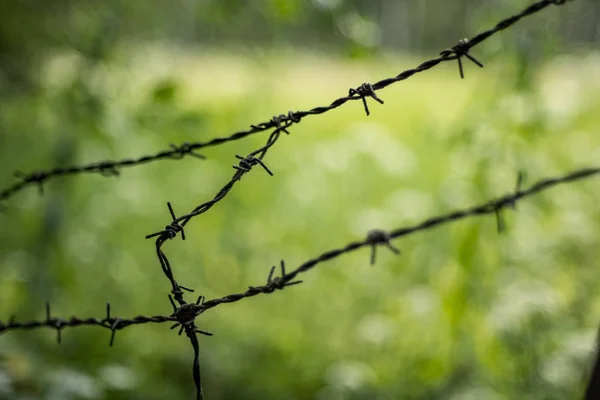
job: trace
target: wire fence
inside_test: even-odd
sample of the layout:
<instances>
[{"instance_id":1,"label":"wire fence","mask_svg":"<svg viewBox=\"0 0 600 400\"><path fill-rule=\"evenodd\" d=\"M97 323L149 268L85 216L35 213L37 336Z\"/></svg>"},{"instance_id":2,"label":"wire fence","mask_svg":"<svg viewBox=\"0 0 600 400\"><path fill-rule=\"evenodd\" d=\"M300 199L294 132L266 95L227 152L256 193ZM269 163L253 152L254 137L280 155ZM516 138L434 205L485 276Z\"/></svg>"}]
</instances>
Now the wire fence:
<instances>
[{"instance_id":1,"label":"wire fence","mask_svg":"<svg viewBox=\"0 0 600 400\"><path fill-rule=\"evenodd\" d=\"M325 113L339 107L352 100L362 100L366 114L371 114L365 98L371 97L381 104L385 103L374 93L393 84L407 79L420 72L426 71L444 62L457 60L461 78L464 78L464 70L461 57L465 57L478 66L483 67L482 63L469 54L469 50L495 34L512 26L523 18L536 13L552 5L562 5L571 0L541 0L529 6L521 12L501 21L492 28L482 32L469 39L462 39L452 48L442 51L439 56L426 61L414 68L406 70L393 77L381 80L373 84L364 83L357 88L350 89L348 95L337 99L327 106L319 106L307 111L290 112L276 116L268 121L250 125L250 129L238 132L226 137L214 138L205 142L187 142L178 146L173 144L167 149L153 154L120 160L105 160L83 165L77 165L37 171L27 174L15 171L15 176L20 180L14 184L0 191L0 202L6 200L15 194L29 186L37 185L42 192L43 183L51 179L63 176L91 173L98 173L104 176L119 176L121 168L132 167L166 159L177 160L187 156L202 159L206 158L197 152L198 150L242 139L255 134L275 128L275 132L285 131L292 123L298 123L304 118L310 115L317 115Z\"/></svg>"},{"instance_id":2,"label":"wire fence","mask_svg":"<svg viewBox=\"0 0 600 400\"><path fill-rule=\"evenodd\" d=\"M99 173L105 176L118 176L122 168L135 166L166 159L180 159L191 156L201 159L206 158L197 150L241 139L260 132L273 129L264 145L245 156L236 155L238 162L231 178L212 199L197 206L191 212L177 217L171 203L167 204L171 220L162 230L149 234L146 238L155 238L155 250L162 269L171 284L171 292L168 296L174 312L166 316L139 316L129 319L112 316L109 303L106 307L106 315L103 319L74 317L67 319L52 316L50 306L46 303L46 319L19 323L14 315L6 322L0 322L0 332L47 327L56 330L59 344L63 329L86 325L100 326L111 331L109 345L113 345L116 332L133 325L172 322L171 329L179 328L179 335L185 332L194 350L193 373L197 399L203 399L199 360L199 343L197 334L212 335L196 326L196 318L206 311L222 304L235 302L261 294L268 294L301 283L297 278L299 274L307 271L324 262L365 247L371 247L370 262L375 264L377 247L384 246L398 255L401 251L390 242L401 237L467 218L484 215L495 215L498 232L504 231L503 210L508 207L515 209L517 202L557 185L571 183L600 174L600 167L584 168L561 176L543 179L523 190L523 173L518 173L516 187L512 193L475 206L430 218L416 225L388 231L376 230L369 232L366 238L326 252L301 264L292 271L286 272L285 263L281 261L279 276L275 276L276 266L272 267L263 285L249 287L246 291L208 300L201 296L193 304L185 301L185 292L195 291L176 280L171 264L163 249L164 243L181 235L182 240L186 239L184 227L194 218L206 212L227 196L236 183L255 166L259 166L270 175L274 175L264 162L265 155L277 142L283 133L288 134L290 126L301 122L306 116L323 114L354 100L361 100L366 114L370 115L367 97L384 104L375 92L445 62L457 60L460 76L464 78L463 56L479 67L484 65L469 53L471 49L493 35L512 26L524 17L532 15L552 5L564 5L568 0L541 0L529 6L519 13L501 21L494 27L478 34L470 39L462 39L452 48L442 51L438 57L425 61L415 68L404 71L394 77L384 79L372 84L365 83L348 91L348 95L335 100L327 106L319 106L307 111L292 111L274 117L269 121L251 125L250 129L204 142L185 143L157 153L136 158L113 161L109 160L83 165L39 171L28 174L16 174L21 180L0 192L0 202L4 201L29 186L36 185L43 191L43 183L56 177L86 173Z\"/></svg>"}]
</instances>

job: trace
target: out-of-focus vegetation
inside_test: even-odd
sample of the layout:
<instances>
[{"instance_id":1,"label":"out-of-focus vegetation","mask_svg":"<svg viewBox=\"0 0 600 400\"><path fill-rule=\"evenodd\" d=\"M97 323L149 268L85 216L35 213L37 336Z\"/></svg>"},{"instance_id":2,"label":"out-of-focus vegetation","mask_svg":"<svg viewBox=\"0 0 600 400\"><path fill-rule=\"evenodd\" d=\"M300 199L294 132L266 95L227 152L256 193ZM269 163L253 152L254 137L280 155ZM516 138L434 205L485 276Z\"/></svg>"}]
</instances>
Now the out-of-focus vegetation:
<instances>
[{"instance_id":1,"label":"out-of-focus vegetation","mask_svg":"<svg viewBox=\"0 0 600 400\"><path fill-rule=\"evenodd\" d=\"M199 328L216 333L212 338L201 337L201 366L208 399L552 399L581 398L600 315L599 285L600 185L594 180L556 188L520 204L515 213L506 213L507 234L497 235L494 217L473 219L411 236L397 242L403 253L398 257L380 250L376 267L370 267L368 250L326 263L302 277L303 285L210 310L198 319ZM429 57L458 38L470 35L523 7L527 2L453 2L415 1L397 2L316 0L247 2L219 1L144 2L0 1L0 181L3 188L15 181L11 173L153 153L172 144L224 136L277 114L324 104L362 82L377 80L418 64L424 57L397 51L409 49ZM258 169L244 178L225 200L186 227L187 241L171 241L164 246L179 281L211 299L263 283L270 267L283 258L289 267L365 235L372 228L394 229L457 208L473 205L513 190L518 169L527 171L527 182L600 162L600 57L589 44L598 39L599 3L580 0L541 13L472 50L487 65L483 71L467 63L465 80L460 80L454 64L445 64L379 93L386 105L372 104L368 119L358 101L295 125L265 158L273 177ZM171 201L178 215L211 198L231 176L236 154L246 154L265 143L266 135L257 136L204 151L209 160L165 161L122 171L121 177L81 176L50 181L42 198L33 187L6 201L7 211L0 219L0 321L16 314L19 320L44 318L43 302L51 300L55 315L101 316L108 300L117 316L169 314L168 286L150 242L142 238L170 222L165 203ZM108 348L109 332L98 328L67 329L59 347L50 331L12 332L0 336L0 399L138 399L193 398L190 343L163 325L146 325L118 332L114 348Z\"/></svg>"}]
</instances>

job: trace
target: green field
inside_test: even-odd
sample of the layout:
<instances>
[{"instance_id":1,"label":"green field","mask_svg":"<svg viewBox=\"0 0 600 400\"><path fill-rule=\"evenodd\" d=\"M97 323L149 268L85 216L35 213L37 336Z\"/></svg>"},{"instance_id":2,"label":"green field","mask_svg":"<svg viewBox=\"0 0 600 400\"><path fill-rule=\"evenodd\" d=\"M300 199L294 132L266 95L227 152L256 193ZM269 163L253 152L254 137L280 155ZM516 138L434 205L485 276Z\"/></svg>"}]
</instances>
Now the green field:
<instances>
[{"instance_id":1,"label":"green field","mask_svg":"<svg viewBox=\"0 0 600 400\"><path fill-rule=\"evenodd\" d=\"M398 257L381 247L375 267L370 265L368 248L323 264L300 277L304 284L211 309L197 319L198 327L216 335L200 338L204 391L208 399L581 399L600 317L600 206L600 184L595 178L546 191L505 212L506 233L498 234L494 215L474 218L411 235L393 243L403 251ZM465 63L466 79L461 81L455 63L447 63L377 93L386 104L369 100L371 115L366 118L361 102L352 102L325 115L308 117L282 137L264 159L274 177L258 167L242 179L224 200L186 226L186 241L172 240L163 246L178 280L210 299L264 284L271 266L284 259L289 269L326 251L363 238L372 228L395 229L453 210L478 204L513 191L518 171L526 171L525 187L540 179L600 163L600 57L596 54L572 54L525 67L500 51L483 55L484 70ZM72 53L51 57L40 78L44 89L2 100L0 150L2 188L14 183L13 170L28 172L51 167L151 154L177 144L225 136L280 114L326 104L364 82L373 82L419 64L424 58L394 55L351 61L285 50L261 53L140 47L110 63L89 65ZM44 319L44 301L51 300L53 315L102 318L108 300L115 316L170 315L169 284L161 270L152 241L143 238L170 223L167 200L179 215L212 198L233 175L236 154L245 155L264 144L267 133L201 151L208 159L168 160L122 170L119 178L86 175L49 181L41 198L34 186L10 198L0 224L0 320ZM117 333L113 349L108 347L110 331L98 328L65 329L60 347L51 330L9 332L0 336L0 397L24 399L137 399L193 398L192 353L188 339L162 325L135 326Z\"/></svg>"}]
</instances>

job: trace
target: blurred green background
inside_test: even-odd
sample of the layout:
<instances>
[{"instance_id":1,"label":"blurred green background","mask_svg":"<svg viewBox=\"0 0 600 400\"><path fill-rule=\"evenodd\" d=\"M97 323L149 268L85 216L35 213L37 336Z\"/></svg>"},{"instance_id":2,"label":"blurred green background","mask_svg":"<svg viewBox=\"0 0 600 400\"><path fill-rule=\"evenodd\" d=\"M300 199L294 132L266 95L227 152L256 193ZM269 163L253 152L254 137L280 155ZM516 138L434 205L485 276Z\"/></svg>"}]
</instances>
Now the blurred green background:
<instances>
[{"instance_id":1,"label":"blurred green background","mask_svg":"<svg viewBox=\"0 0 600 400\"><path fill-rule=\"evenodd\" d=\"M404 252L397 257L382 249L373 268L366 249L331 261L302 276L303 285L212 309L197 320L199 327L216 335L200 338L204 388L207 399L565 399L582 398L600 318L600 206L600 184L594 179L553 189L520 203L516 213L506 211L507 233L498 235L494 216L472 219L403 238L395 243ZM0 0L0 184L5 188L16 181L12 173L150 154L177 144L225 136L281 113L324 105L362 83L396 75L527 6L529 1L356 0L154 1ZM482 70L466 62L466 80L460 80L455 63L445 64L378 93L386 105L370 102L371 116L367 118L359 101L292 127L265 159L274 176L257 169L243 178L226 199L186 227L187 241L170 241L164 247L179 281L211 299L264 283L270 267L284 258L289 267L362 237L372 228L390 229L415 223L431 216L479 203L514 190L517 170L527 171L526 183L600 162L600 2L580 0L548 9L473 49L472 54L487 66ZM234 154L247 154L265 142L264 134L203 151L209 160L163 161L123 171L119 179L90 175L48 181L42 198L34 186L9 199L0 221L0 320L44 319L44 302L50 300L55 316L103 317L106 302L111 302L114 316L169 315L168 285L147 235L169 223L167 200L179 215L214 196L233 173ZM0 335L0 399L141 399L194 398L191 345L164 324L132 327L117 334L114 348L108 348L109 331L91 326L64 330L61 346L49 330L11 332Z\"/></svg>"}]
</instances>

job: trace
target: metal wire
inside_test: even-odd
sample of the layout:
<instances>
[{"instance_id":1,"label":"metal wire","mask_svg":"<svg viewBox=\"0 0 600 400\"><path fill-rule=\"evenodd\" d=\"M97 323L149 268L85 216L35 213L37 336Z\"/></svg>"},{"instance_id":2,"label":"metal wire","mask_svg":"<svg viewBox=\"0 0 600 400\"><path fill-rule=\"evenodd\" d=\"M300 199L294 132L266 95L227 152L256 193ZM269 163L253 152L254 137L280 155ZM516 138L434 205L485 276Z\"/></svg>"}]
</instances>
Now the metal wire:
<instances>
[{"instance_id":1,"label":"metal wire","mask_svg":"<svg viewBox=\"0 0 600 400\"><path fill-rule=\"evenodd\" d=\"M285 115L279 115L268 121L250 125L250 129L240 131L226 137L214 138L204 142L185 142L178 146L171 144L169 149L135 158L128 158L120 160L105 160L83 165L76 165L32 172L28 174L18 172L14 173L20 180L0 192L0 202L6 200L27 187L36 185L41 189L46 181L61 176L96 173L109 177L119 176L120 169L136 166L167 159L178 160L188 156L204 159L205 157L195 151L234 141L274 128L279 129L281 124L292 123L299 123L304 118L310 115L319 115L337 108L351 100L361 100L367 115L371 114L366 102L369 96L383 105L383 100L378 98L375 92L393 84L407 79L416 74L430 69L443 62L458 60L460 75L464 77L462 62L462 57L466 57L480 67L484 66L467 52L471 49L495 34L510 27L523 18L536 13L552 5L561 5L570 0L541 0L529 6L519 13L501 21L494 27L480 33L470 39L462 39L452 48L442 51L438 57L425 61L415 68L404 71L394 77L381 80L373 84L365 83L356 88L350 89L348 95L334 100L327 106L318 106L306 111L289 112Z\"/></svg>"},{"instance_id":2,"label":"metal wire","mask_svg":"<svg viewBox=\"0 0 600 400\"><path fill-rule=\"evenodd\" d=\"M171 145L170 149L133 159L108 160L85 165L60 168L26 174L17 173L20 181L0 192L0 203L26 187L36 184L42 191L44 182L54 177L86 173L99 173L105 176L118 176L121 169L165 159L181 159L188 155L201 159L205 158L197 150L244 138L256 133L273 129L265 145L245 156L237 155L238 164L233 166L235 171L232 177L212 199L194 208L190 213L177 217L170 202L167 204L171 218L170 222L164 229L145 236L155 238L155 249L162 269L171 284L171 292L173 296L169 296L174 311L170 316L138 317L127 319L110 317L110 304L105 319L71 317L67 320L50 316L50 305L46 304L46 320L19 323L13 316L7 323L0 322L0 333L12 330L48 327L56 330L59 343L62 328L86 325L97 325L111 330L111 346L116 332L134 324L176 322L171 328L180 327L179 334L186 333L194 350L194 358L192 370L197 399L203 399L199 360L200 349L197 334L212 335L196 328L195 321L200 314L221 304L236 302L260 294L268 294L302 282L295 280L298 274L305 272L321 263L367 246L371 247L371 264L375 262L377 246L383 245L398 255L401 251L391 244L391 240L448 223L480 215L495 214L499 231L505 230L501 212L507 206L515 208L518 201L554 186L587 178L600 173L600 168L589 168L576 171L564 176L542 180L525 190L521 190L522 176L518 180L517 187L513 193L481 205L428 219L417 225L390 231L377 230L369 232L365 240L353 242L341 248L332 250L305 262L286 274L285 265L281 260L281 275L274 278L275 267L271 268L265 284L261 286L251 286L245 291L206 301L201 296L196 303L187 303L184 297L184 291L194 291L178 283L174 276L171 264L161 247L166 241L176 238L178 234L185 240L184 226L193 218L206 212L227 195L236 183L255 166L259 166L270 175L274 175L264 162L264 158L283 133L289 134L288 128L308 116L323 114L339 107L352 100L361 100L366 114L370 114L366 98L371 98L381 104L385 104L375 93L394 83L402 81L447 61L457 60L461 79L465 76L461 58L465 57L479 67L483 67L482 63L469 53L471 49L491 36L513 25L521 19L552 5L562 5L568 0L540 0L517 14L501 21L494 27L478 34L470 39L462 39L452 48L442 51L439 56L424 62L415 68L404 71L394 77L381 80L373 84L365 83L349 90L348 95L335 100L327 106L316 107L310 110L278 115L268 121L253 125L250 129L204 142L183 143L179 146Z\"/></svg>"},{"instance_id":3,"label":"metal wire","mask_svg":"<svg viewBox=\"0 0 600 400\"><path fill-rule=\"evenodd\" d=\"M94 318L79 318L74 316L69 319L65 319L58 317L51 317L50 304L46 302L46 319L37 321L19 322L16 320L16 316L12 316L7 322L0 321L0 334L6 331L19 330L30 330L40 328L48 328L55 329L57 333L57 342L61 344L61 330L65 328L72 328L82 326L99 326L111 330L111 336L109 344L112 347L116 331L121 330L133 325L137 325L149 323L160 323L178 321L175 316L137 316L131 319L127 319L116 317L111 317L111 313L110 302L106 306L106 317L102 319Z\"/></svg>"},{"instance_id":4,"label":"metal wire","mask_svg":"<svg viewBox=\"0 0 600 400\"><path fill-rule=\"evenodd\" d=\"M389 231L378 230L369 232L364 240L352 242L342 247L325 252L320 255L301 264L294 270L286 273L282 266L282 275L277 280L276 287L269 280L265 286L250 287L245 292L232 294L219 298L206 301L201 305L195 308L198 315L207 310L225 303L231 303L260 294L267 294L301 282L295 280L299 274L307 271L319 264L365 247L374 248L379 245L383 245L389 248L395 254L399 254L398 250L391 245L390 241L412 234L434 228L442 225L477 216L493 214L506 207L513 207L516 202L549 189L557 185L569 183L588 178L600 174L600 167L577 170L563 176L549 178L541 180L524 190L518 190L511 194L506 195L472 207L429 218L415 225L396 229ZM374 262L373 255L370 263Z\"/></svg>"},{"instance_id":5,"label":"metal wire","mask_svg":"<svg viewBox=\"0 0 600 400\"><path fill-rule=\"evenodd\" d=\"M392 245L390 241L415 233L432 229L442 225L477 216L494 214L506 207L515 208L517 202L558 185L570 183L592 177L600 174L600 167L577 170L562 176L543 179L523 190L518 187L513 193L494 199L482 204L432 217L412 226L395 229L390 231L378 230L369 232L364 240L352 242L342 247L325 252L300 264L296 269L286 273L284 260L280 263L281 275L274 278L275 266L271 267L265 285L251 286L244 292L230 294L222 297L205 301L201 295L195 303L185 303L178 306L170 296L174 312L169 316L161 316L149 317L139 316L129 320L110 317L110 305L107 305L107 314L105 319L88 318L83 320L73 316L69 321L59 318L51 318L48 304L46 320L18 323L13 316L7 323L0 322L0 333L10 330L25 329L34 329L44 327L55 328L59 334L62 328L86 325L96 325L110 329L113 333L111 345L114 337L114 332L134 324L172 322L177 322L170 328L181 327L180 334L184 331L191 341L194 351L193 375L197 390L197 399L202 399L202 387L200 383L199 354L199 345L196 334L212 335L213 334L196 329L195 319L204 312L223 304L232 303L261 294L270 294L301 283L297 278L299 274L309 271L319 264L365 247L371 247L373 255L375 247L384 245L398 255L400 251ZM371 264L376 260L372 254Z\"/></svg>"}]
</instances>

